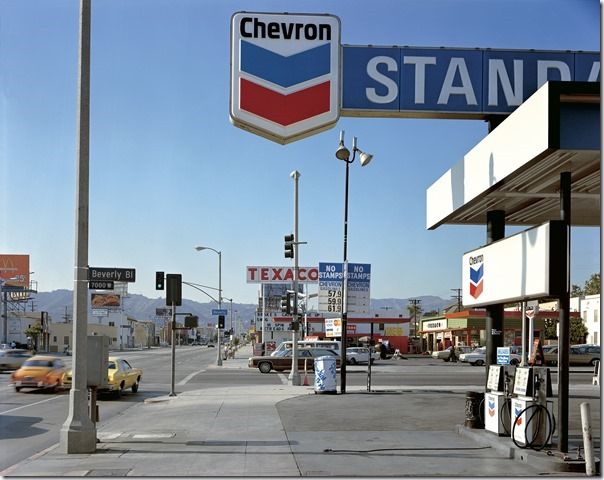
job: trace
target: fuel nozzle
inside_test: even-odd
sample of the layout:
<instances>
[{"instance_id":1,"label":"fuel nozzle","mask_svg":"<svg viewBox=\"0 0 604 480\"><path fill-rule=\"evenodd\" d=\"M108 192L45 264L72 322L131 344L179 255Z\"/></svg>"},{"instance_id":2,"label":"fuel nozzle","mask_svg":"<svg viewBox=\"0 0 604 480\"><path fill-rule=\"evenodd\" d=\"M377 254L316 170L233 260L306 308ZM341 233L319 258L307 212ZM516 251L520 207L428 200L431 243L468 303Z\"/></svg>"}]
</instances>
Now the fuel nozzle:
<instances>
[{"instance_id":1,"label":"fuel nozzle","mask_svg":"<svg viewBox=\"0 0 604 480\"><path fill-rule=\"evenodd\" d=\"M539 374L535 372L534 377L534 392L538 392L540 389L541 379Z\"/></svg>"}]
</instances>

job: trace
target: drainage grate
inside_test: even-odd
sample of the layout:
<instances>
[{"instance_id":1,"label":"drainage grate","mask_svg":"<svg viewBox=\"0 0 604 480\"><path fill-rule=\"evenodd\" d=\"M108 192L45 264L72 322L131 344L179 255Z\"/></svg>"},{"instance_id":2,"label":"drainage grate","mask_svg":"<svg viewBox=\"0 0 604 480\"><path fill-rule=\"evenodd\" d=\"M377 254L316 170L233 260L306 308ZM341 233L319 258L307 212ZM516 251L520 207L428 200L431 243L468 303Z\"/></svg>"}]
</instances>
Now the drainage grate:
<instances>
[{"instance_id":1,"label":"drainage grate","mask_svg":"<svg viewBox=\"0 0 604 480\"><path fill-rule=\"evenodd\" d=\"M131 469L96 469L88 471L85 476L90 476L109 477L116 476L120 477L127 476Z\"/></svg>"}]
</instances>

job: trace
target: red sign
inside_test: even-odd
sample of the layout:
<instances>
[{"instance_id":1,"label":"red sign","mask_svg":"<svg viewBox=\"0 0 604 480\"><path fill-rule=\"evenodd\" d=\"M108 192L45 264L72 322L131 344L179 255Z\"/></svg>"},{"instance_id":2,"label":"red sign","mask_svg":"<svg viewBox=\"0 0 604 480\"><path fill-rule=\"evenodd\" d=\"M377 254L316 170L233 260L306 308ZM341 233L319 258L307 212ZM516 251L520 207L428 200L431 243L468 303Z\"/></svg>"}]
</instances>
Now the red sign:
<instances>
[{"instance_id":1,"label":"red sign","mask_svg":"<svg viewBox=\"0 0 604 480\"><path fill-rule=\"evenodd\" d=\"M24 255L0 254L0 280L4 282L5 285L27 288L29 287L29 276L30 272L29 267L29 255Z\"/></svg>"}]
</instances>

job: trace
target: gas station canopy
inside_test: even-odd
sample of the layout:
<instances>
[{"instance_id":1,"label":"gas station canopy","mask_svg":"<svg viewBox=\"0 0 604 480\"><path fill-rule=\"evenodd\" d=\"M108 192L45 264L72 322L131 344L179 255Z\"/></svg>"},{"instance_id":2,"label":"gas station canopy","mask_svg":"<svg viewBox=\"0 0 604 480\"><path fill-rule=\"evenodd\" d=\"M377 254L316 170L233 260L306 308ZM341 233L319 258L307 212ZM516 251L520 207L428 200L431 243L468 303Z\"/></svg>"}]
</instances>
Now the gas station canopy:
<instances>
[{"instance_id":1,"label":"gas station canopy","mask_svg":"<svg viewBox=\"0 0 604 480\"><path fill-rule=\"evenodd\" d=\"M443 224L487 224L487 211L504 210L506 225L532 226L560 218L560 172L571 172L571 225L600 226L600 82L547 82L464 156L462 160L438 179L427 189L427 229L434 229Z\"/></svg>"}]
</instances>

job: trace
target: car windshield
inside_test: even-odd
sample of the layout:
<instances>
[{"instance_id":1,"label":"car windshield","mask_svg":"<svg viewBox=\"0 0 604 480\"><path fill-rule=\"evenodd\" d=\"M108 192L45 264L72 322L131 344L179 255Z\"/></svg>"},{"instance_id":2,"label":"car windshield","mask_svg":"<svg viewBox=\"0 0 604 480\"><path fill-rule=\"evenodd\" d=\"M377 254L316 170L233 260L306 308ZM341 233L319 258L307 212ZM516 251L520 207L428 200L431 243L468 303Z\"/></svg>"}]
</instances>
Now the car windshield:
<instances>
[{"instance_id":1,"label":"car windshield","mask_svg":"<svg viewBox=\"0 0 604 480\"><path fill-rule=\"evenodd\" d=\"M51 367L53 366L53 362L51 360L31 359L24 362L24 366L29 367Z\"/></svg>"}]
</instances>

